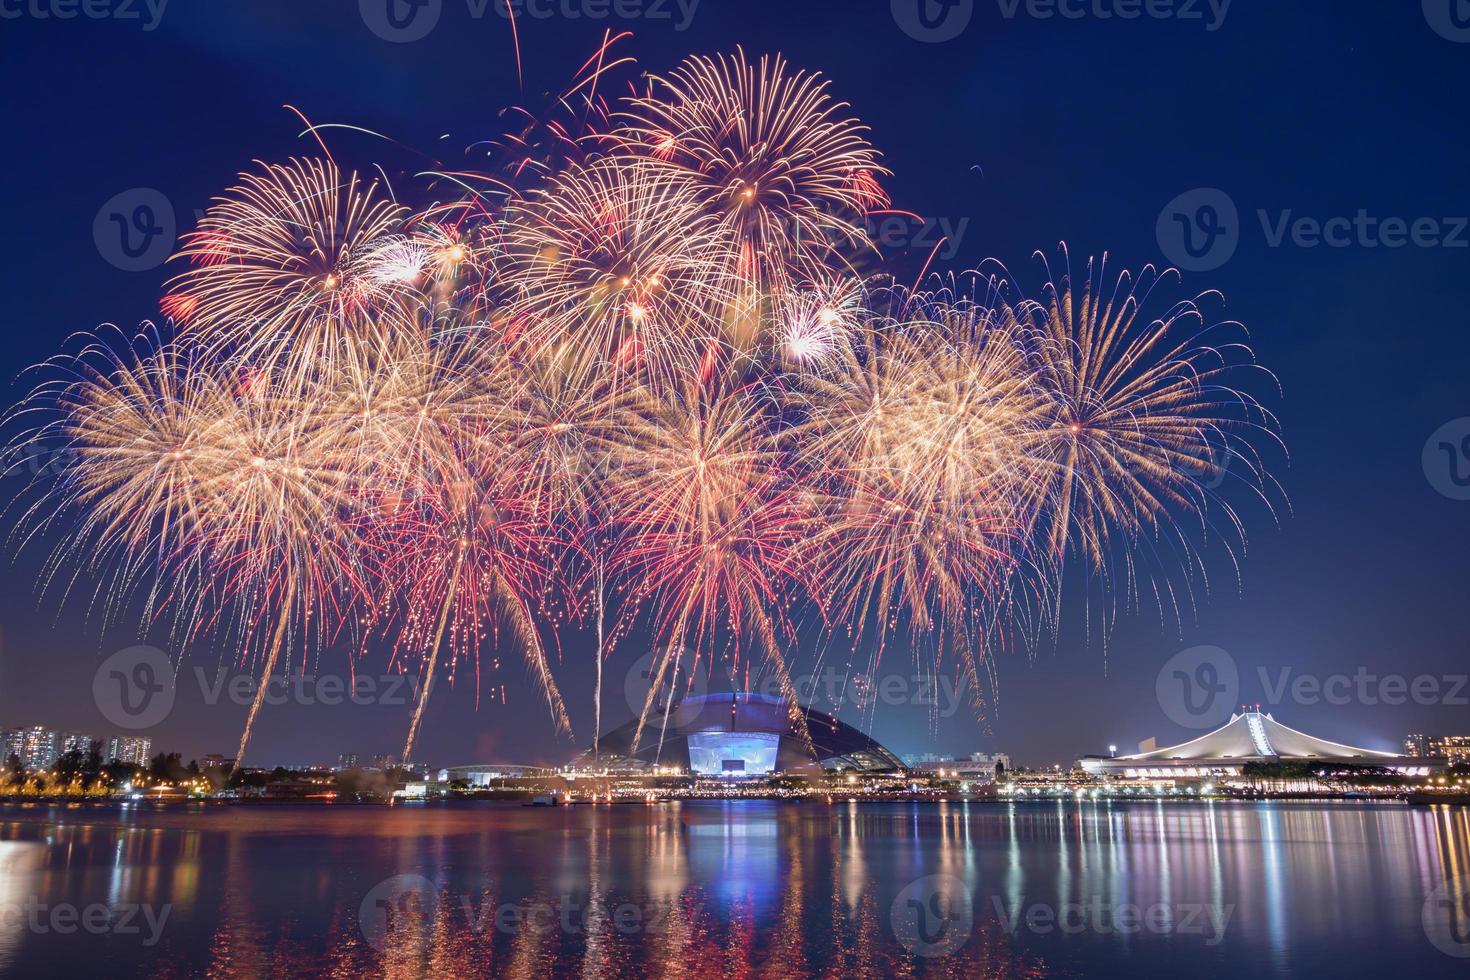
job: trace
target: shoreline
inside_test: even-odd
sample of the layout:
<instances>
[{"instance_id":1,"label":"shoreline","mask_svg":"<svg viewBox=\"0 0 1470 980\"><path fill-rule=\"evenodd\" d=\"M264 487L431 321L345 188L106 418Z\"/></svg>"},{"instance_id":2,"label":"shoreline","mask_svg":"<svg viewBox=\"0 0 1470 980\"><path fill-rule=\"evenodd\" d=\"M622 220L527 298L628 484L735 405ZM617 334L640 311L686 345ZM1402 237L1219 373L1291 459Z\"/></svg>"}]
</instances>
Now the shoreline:
<instances>
[{"instance_id":1,"label":"shoreline","mask_svg":"<svg viewBox=\"0 0 1470 980\"><path fill-rule=\"evenodd\" d=\"M1449 805L1470 807L1470 794L1412 794L1401 795L1293 794L1246 796L1227 795L1206 797L1115 795L1082 798L1066 795L1002 798L992 797L896 796L791 796L760 794L717 796L664 796L648 799L594 800L565 800L554 803L534 803L531 795L462 796L431 799L272 799L203 797L138 799L87 797L0 797L0 806L130 807L143 805L151 808L222 807L270 808L275 807L432 807L485 804L550 810L565 807L656 806L671 803L710 803L755 802L839 805L862 804L955 804L987 808L1020 805L1030 807L1066 803L1099 805L1112 803L1194 805L1281 803L1286 804L1371 804L1417 806Z\"/></svg>"}]
</instances>

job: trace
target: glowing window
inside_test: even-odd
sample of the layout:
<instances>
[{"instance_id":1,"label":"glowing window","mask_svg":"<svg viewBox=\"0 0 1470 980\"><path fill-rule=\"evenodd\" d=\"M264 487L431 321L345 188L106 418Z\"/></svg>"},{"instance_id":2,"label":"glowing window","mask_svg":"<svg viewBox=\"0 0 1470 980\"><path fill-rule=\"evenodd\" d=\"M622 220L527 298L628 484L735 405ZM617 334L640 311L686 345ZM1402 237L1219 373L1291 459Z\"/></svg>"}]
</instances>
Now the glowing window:
<instances>
[{"instance_id":1,"label":"glowing window","mask_svg":"<svg viewBox=\"0 0 1470 980\"><path fill-rule=\"evenodd\" d=\"M780 735L772 733L706 732L688 735L688 742L691 772L702 775L739 775L766 774L774 771Z\"/></svg>"}]
</instances>

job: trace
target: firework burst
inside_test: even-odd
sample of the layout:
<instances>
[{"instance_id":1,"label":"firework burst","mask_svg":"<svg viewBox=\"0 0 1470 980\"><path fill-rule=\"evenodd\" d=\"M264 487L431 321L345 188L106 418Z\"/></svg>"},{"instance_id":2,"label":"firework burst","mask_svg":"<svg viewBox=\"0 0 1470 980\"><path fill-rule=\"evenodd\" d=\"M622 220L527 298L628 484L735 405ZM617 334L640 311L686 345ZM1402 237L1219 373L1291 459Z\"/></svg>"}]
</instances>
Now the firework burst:
<instances>
[{"instance_id":1,"label":"firework burst","mask_svg":"<svg viewBox=\"0 0 1470 980\"><path fill-rule=\"evenodd\" d=\"M888 204L877 180L888 175L862 124L846 114L848 106L832 98L821 75L790 70L782 57L764 57L752 64L739 49L733 55L691 57L666 76L652 76L646 95L632 100L624 119L630 148L675 165L690 174L706 210L730 228L740 244L739 270L755 290L788 284L792 267L826 269L831 262L858 249L872 249L863 223L868 212Z\"/></svg>"},{"instance_id":2,"label":"firework burst","mask_svg":"<svg viewBox=\"0 0 1470 980\"><path fill-rule=\"evenodd\" d=\"M240 183L207 210L196 231L186 236L178 256L190 266L171 281L164 307L207 344L228 346L248 356L276 353L284 346L301 347L312 357L334 349L342 336L393 324L404 286L423 269L419 257L428 251L398 236L407 212L386 196L378 182L343 174L332 160L295 159L240 175Z\"/></svg>"},{"instance_id":3,"label":"firework burst","mask_svg":"<svg viewBox=\"0 0 1470 980\"><path fill-rule=\"evenodd\" d=\"M421 691L405 744L403 759L410 759L442 647L449 651L451 673L467 662L479 670L481 646L497 647L503 629L523 652L560 730L570 733L570 722L550 668L546 649L537 624L541 600L556 577L556 542L552 527L526 495L518 473L481 439L458 439L453 456L439 459L440 469L407 492L390 492L374 503L367 516L375 575L400 604L395 650L422 656Z\"/></svg>"},{"instance_id":4,"label":"firework burst","mask_svg":"<svg viewBox=\"0 0 1470 980\"><path fill-rule=\"evenodd\" d=\"M827 374L808 378L792 409L800 419L782 437L804 469L817 475L817 509L823 516L814 542L823 605L858 633L871 622L884 634L906 623L914 640L932 634L941 648L947 639L957 650L978 698L980 689L979 633L1021 559L1027 523L1020 507L1037 475L1024 454L1045 402L1025 367L1026 350L1017 337L983 327L978 310L929 309L932 319L870 324Z\"/></svg>"},{"instance_id":5,"label":"firework burst","mask_svg":"<svg viewBox=\"0 0 1470 980\"><path fill-rule=\"evenodd\" d=\"M60 419L39 432L59 438L74 461L60 487L30 519L65 528L52 568L79 554L111 584L106 605L119 606L141 590L149 607L170 608L184 645L209 631L240 645L242 661L258 655L261 675L236 759L242 759L269 681L287 650L299 647L303 655L332 643L361 584L356 571L356 543L341 517L351 500L349 473L341 467L332 432L319 409L320 402L262 372L220 372L198 362L196 352L168 344L147 355L107 353L93 346L57 394Z\"/></svg>"},{"instance_id":6,"label":"firework burst","mask_svg":"<svg viewBox=\"0 0 1470 980\"><path fill-rule=\"evenodd\" d=\"M1231 476L1270 507L1272 485L1250 434L1276 441L1276 420L1236 379L1257 369L1237 323L1207 324L1198 299L1178 300L1156 316L1145 312L1155 291L1165 289L1173 273L1160 274L1148 266L1136 277L1126 271L1109 281L1103 261L1089 261L1082 282L1074 282L1069 270L1047 283L1040 301L1000 305L1004 313L1029 324L1035 336L1036 373L1050 403L1049 416L1029 454L1043 464L1045 498L1037 504L1049 557L1079 556L1091 575L1111 575L1114 561L1122 561L1120 595L1131 595L1146 587L1156 589L1160 605L1181 612L1168 584L1176 573L1203 571L1195 535L1244 542L1245 524L1220 487ZM1136 559L1155 548L1170 552L1146 562L1164 576L1157 580L1140 569Z\"/></svg>"},{"instance_id":7,"label":"firework burst","mask_svg":"<svg viewBox=\"0 0 1470 980\"><path fill-rule=\"evenodd\" d=\"M661 651L634 741L636 746L657 693L687 643L695 649L695 668L727 636L731 645L732 673L739 674L743 637L752 638L790 704L793 731L809 743L805 718L797 701L782 646L790 635L782 600L802 580L807 527L799 488L791 481L769 436L769 419L754 392L744 387L691 385L679 393L634 392L618 409L622 423L610 452L615 483L609 490L611 512L625 535L613 563L614 574L629 585L630 609L648 605L657 625Z\"/></svg>"},{"instance_id":8,"label":"firework burst","mask_svg":"<svg viewBox=\"0 0 1470 980\"><path fill-rule=\"evenodd\" d=\"M724 271L733 242L717 222L701 211L691 182L668 166L645 161L606 159L558 177L542 192L511 209L505 240L507 259L503 277L514 290L507 307L522 349L537 353L572 343L584 362L579 374L585 380L610 365L616 370L644 373L663 380L689 371L722 336L722 317L732 298Z\"/></svg>"}]
</instances>

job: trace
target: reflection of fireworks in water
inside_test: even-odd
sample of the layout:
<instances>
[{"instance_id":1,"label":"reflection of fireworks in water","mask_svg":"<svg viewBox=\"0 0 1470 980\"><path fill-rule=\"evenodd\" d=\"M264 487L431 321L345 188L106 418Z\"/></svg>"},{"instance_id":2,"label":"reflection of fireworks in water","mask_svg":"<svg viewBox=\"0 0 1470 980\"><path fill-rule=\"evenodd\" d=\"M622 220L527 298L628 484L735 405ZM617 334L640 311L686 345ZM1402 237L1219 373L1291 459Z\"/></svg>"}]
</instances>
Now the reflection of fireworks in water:
<instances>
[{"instance_id":1,"label":"reflection of fireworks in water","mask_svg":"<svg viewBox=\"0 0 1470 980\"><path fill-rule=\"evenodd\" d=\"M827 629L876 639L870 674L889 636L904 630L933 670L952 662L980 694L992 651L1034 605L1056 622L1063 565L1075 557L1105 581L1120 560L1129 595L1142 590L1137 554L1156 551L1165 595L1171 570L1200 568L1194 530L1210 536L1217 512L1237 539L1244 522L1214 489L1228 464L1264 499L1272 489L1252 440L1274 436L1275 419L1231 382L1248 349L1215 340L1192 301L1151 320L1140 312L1158 277L1053 277L1040 302L1011 298L1006 281L975 276L969 294L950 279L931 292L882 289L851 274L868 212L887 206L878 153L818 76L790 71L780 58L693 57L610 114L599 94L610 37L545 121L531 119L494 147L489 173L432 173L465 193L412 216L387 189L318 158L257 167L211 208L179 253L188 263L163 301L181 336L137 356L92 347L26 404L26 440L64 439L76 465L22 517L26 534L61 534L45 577L64 591L96 576L95 601L111 615L141 595L149 618L168 606L181 639L226 625L250 642L268 679L288 648L316 656L343 629L386 637L424 676L403 755L412 753L442 651L452 678L504 638L524 654L559 729L570 728L546 646L564 625L596 623L599 706L603 655L638 622L651 623L665 651L692 645L697 660L724 655L748 685L752 651L791 695L787 650L809 608ZM604 598L622 598L604 638Z\"/></svg>"}]
</instances>

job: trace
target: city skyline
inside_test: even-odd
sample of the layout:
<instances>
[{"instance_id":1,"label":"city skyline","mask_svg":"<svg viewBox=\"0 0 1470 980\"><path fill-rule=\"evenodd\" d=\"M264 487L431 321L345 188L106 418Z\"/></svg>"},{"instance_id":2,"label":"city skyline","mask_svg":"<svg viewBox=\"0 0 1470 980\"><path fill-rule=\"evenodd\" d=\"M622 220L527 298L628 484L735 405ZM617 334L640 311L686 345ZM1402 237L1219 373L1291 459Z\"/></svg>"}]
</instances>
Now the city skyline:
<instances>
[{"instance_id":1,"label":"city skyline","mask_svg":"<svg viewBox=\"0 0 1470 980\"><path fill-rule=\"evenodd\" d=\"M124 762L145 767L153 756L153 740L146 736L115 735L104 739L40 725L10 727L0 726L0 766L16 755L28 771L49 770L61 757L74 749L84 755L96 746L104 763ZM422 757L403 763L394 753L365 753L351 749L310 759L263 759L247 768L260 771L284 769L339 771L358 768L385 770L402 766L425 772L499 765L526 765L523 760L509 758L436 760ZM1408 733L1399 744L1403 751L1384 754L1443 759L1450 766L1470 764L1470 735ZM907 767L917 770L930 769L945 763L980 763L1012 769L1012 755L1002 751L939 752L930 750L896 753ZM182 759L204 766L233 767L234 759L219 753L177 752ZM1069 760L1025 759L1021 768L1045 770L1058 765L1067 767L1078 759L1101 754L1079 749ZM540 763L547 770L569 767L591 750L583 749L561 761ZM1157 738L1151 737L1138 743L1135 751L1144 754L1158 751ZM1111 754L1127 756L1133 748L1111 744L1107 748ZM164 744L156 747L164 753L177 750ZM1241 705L1241 715L1252 711L1252 705ZM370 765L361 765L365 757Z\"/></svg>"}]
</instances>

